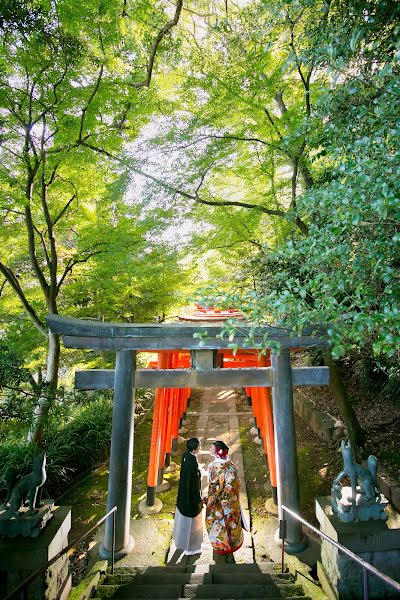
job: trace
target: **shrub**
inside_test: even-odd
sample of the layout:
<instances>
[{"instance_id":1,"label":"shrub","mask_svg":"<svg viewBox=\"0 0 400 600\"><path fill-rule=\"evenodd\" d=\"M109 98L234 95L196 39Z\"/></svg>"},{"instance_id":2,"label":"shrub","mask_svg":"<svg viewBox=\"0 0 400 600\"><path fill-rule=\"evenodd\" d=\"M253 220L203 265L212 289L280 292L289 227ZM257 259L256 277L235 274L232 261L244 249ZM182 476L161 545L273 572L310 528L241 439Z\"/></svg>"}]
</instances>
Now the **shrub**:
<instances>
[{"instance_id":1,"label":"shrub","mask_svg":"<svg viewBox=\"0 0 400 600\"><path fill-rule=\"evenodd\" d=\"M43 494L47 496L56 497L69 483L76 476L84 472L94 464L107 456L110 444L112 420L112 400L102 397L91 402L85 407L76 409L69 422L58 427L53 423L46 432L43 445L47 453L47 479ZM35 446L22 443L10 442L3 444L0 448L0 462L3 472L9 467L14 467L21 476L31 471Z\"/></svg>"}]
</instances>

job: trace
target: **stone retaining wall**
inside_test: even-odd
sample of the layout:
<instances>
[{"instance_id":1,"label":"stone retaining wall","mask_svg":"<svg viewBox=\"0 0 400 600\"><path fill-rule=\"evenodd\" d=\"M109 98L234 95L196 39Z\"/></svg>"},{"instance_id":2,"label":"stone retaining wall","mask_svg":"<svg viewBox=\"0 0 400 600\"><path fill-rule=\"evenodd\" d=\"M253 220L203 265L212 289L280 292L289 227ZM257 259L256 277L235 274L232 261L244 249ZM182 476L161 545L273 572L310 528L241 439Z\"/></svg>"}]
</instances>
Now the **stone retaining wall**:
<instances>
[{"instance_id":1,"label":"stone retaining wall","mask_svg":"<svg viewBox=\"0 0 400 600\"><path fill-rule=\"evenodd\" d=\"M297 390L294 390L293 396L294 400L294 408L296 413L318 437L331 444L337 444L346 435L344 425L342 421L334 417L328 413L323 412L317 409L312 401L307 398Z\"/></svg>"},{"instance_id":2,"label":"stone retaining wall","mask_svg":"<svg viewBox=\"0 0 400 600\"><path fill-rule=\"evenodd\" d=\"M386 468L379 465L378 470L378 483L381 491L390 503L395 507L398 512L400 512L400 483L388 474ZM363 466L367 467L367 462L363 461Z\"/></svg>"}]
</instances>

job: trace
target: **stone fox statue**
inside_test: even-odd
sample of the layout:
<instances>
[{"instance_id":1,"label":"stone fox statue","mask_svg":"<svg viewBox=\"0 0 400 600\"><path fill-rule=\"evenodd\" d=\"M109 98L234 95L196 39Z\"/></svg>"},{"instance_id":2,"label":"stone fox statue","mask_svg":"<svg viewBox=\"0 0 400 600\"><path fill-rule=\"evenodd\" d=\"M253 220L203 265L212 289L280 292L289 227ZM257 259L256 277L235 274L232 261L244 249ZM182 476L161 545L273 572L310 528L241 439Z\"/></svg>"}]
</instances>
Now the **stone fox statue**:
<instances>
[{"instance_id":1,"label":"stone fox statue","mask_svg":"<svg viewBox=\"0 0 400 600\"><path fill-rule=\"evenodd\" d=\"M381 496L377 482L377 458L371 454L368 459L368 470L353 461L350 440L346 446L342 439L341 446L341 450L344 464L344 468L334 480L332 488L334 490L342 479L347 475L351 483L351 496L348 500L352 502L353 507L355 507L357 483L359 484L362 497L364 501L369 501Z\"/></svg>"},{"instance_id":2,"label":"stone fox statue","mask_svg":"<svg viewBox=\"0 0 400 600\"><path fill-rule=\"evenodd\" d=\"M17 478L17 472L15 468L11 467L9 467L6 471L3 478L6 484L6 497L4 502L2 506L5 507L8 503L10 499L13 487Z\"/></svg>"},{"instance_id":3,"label":"stone fox statue","mask_svg":"<svg viewBox=\"0 0 400 600\"><path fill-rule=\"evenodd\" d=\"M46 482L46 454L44 451L40 451L34 456L33 469L31 473L21 478L15 485L12 490L9 500L10 511L14 517L19 514L20 507L24 504L29 494L29 509L32 513L36 505L37 496L39 488Z\"/></svg>"}]
</instances>

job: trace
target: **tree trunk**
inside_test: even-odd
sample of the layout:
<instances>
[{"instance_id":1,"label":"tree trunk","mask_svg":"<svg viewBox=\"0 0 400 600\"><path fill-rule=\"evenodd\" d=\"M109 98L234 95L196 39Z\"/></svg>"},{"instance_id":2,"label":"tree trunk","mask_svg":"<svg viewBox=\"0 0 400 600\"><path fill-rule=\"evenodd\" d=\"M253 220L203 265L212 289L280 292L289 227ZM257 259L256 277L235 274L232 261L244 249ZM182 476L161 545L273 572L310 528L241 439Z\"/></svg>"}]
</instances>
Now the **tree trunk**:
<instances>
[{"instance_id":1,"label":"tree trunk","mask_svg":"<svg viewBox=\"0 0 400 600\"><path fill-rule=\"evenodd\" d=\"M330 388L342 415L345 423L353 452L353 460L359 460L361 455L360 448L363 444L365 440L365 436L346 392L340 370L340 366L338 362L333 359L328 349L324 353L324 359L325 365L329 367L330 371Z\"/></svg>"},{"instance_id":2,"label":"tree trunk","mask_svg":"<svg viewBox=\"0 0 400 600\"><path fill-rule=\"evenodd\" d=\"M47 366L46 375L42 390L34 411L32 425L27 437L27 442L40 445L42 441L45 421L56 394L58 379L58 372L60 356L60 342L59 335L48 332Z\"/></svg>"}]
</instances>

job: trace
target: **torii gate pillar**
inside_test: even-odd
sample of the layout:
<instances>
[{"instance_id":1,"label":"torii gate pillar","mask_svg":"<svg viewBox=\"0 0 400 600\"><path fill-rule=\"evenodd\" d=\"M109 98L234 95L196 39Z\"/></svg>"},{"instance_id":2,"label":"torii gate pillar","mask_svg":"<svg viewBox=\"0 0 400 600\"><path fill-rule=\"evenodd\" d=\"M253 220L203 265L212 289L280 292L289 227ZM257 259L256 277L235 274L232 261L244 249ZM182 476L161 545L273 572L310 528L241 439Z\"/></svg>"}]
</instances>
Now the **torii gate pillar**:
<instances>
[{"instance_id":1,"label":"torii gate pillar","mask_svg":"<svg viewBox=\"0 0 400 600\"><path fill-rule=\"evenodd\" d=\"M271 365L273 369L273 385L272 389L273 407L274 429L277 467L279 519L282 519L282 504L300 515L300 502L295 425L293 398L292 371L290 361L290 350L282 348L279 354L271 351ZM308 538L303 535L301 523L291 518L286 520L287 526L285 544L285 551L289 554L296 554L303 551L308 545Z\"/></svg>"},{"instance_id":2,"label":"torii gate pillar","mask_svg":"<svg viewBox=\"0 0 400 600\"><path fill-rule=\"evenodd\" d=\"M135 394L134 385L136 362L136 352L127 350L117 351L115 374L111 447L109 466L109 476L107 506L107 512L115 506L119 507L115 516L115 558L119 559L133 551L134 541L129 531L130 521L134 428L134 404ZM106 522L104 539L99 551L100 558L110 560L112 556L113 537L112 522L109 517Z\"/></svg>"}]
</instances>

